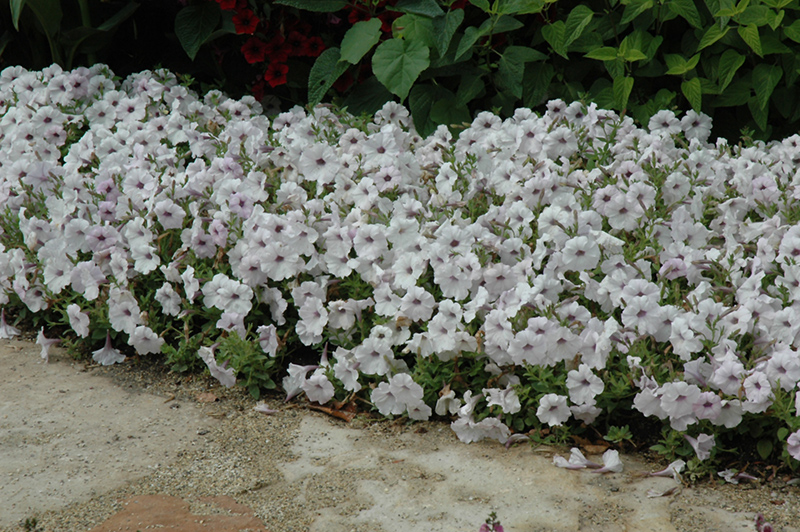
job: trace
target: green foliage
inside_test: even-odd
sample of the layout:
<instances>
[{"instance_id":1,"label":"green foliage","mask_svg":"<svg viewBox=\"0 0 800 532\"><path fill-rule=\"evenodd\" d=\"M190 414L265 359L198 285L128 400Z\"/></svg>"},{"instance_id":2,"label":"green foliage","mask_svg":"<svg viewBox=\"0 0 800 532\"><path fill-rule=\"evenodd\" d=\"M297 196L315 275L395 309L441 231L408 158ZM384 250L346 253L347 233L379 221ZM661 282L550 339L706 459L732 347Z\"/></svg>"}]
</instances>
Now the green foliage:
<instances>
[{"instance_id":1,"label":"green foliage","mask_svg":"<svg viewBox=\"0 0 800 532\"><path fill-rule=\"evenodd\" d=\"M217 357L221 364L227 363L236 370L237 384L247 389L251 396L255 399L259 399L262 391L276 389L276 384L272 379L282 367L276 363L276 359L266 355L257 342L241 338L236 332L231 332L226 338L222 339L217 349L219 353Z\"/></svg>"},{"instance_id":2,"label":"green foliage","mask_svg":"<svg viewBox=\"0 0 800 532\"><path fill-rule=\"evenodd\" d=\"M79 0L75 2L63 3L56 0L9 0L8 5L10 21L14 31L7 29L0 40L0 57L8 46L16 41L28 51L32 65L45 66L55 62L66 69L72 68L81 56L90 64L95 63L97 52L109 46L118 27L130 18L141 4L131 0L114 12L106 17L102 23L96 26L92 25L93 11L88 0Z\"/></svg>"}]
</instances>

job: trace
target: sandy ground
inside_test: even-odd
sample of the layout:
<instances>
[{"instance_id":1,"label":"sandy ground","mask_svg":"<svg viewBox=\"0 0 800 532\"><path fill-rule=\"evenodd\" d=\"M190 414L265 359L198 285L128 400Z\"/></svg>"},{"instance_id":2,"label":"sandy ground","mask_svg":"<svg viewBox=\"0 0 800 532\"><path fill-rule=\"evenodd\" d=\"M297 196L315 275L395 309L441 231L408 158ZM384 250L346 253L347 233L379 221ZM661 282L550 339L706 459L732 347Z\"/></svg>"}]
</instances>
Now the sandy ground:
<instances>
[{"instance_id":1,"label":"sandy ground","mask_svg":"<svg viewBox=\"0 0 800 532\"><path fill-rule=\"evenodd\" d=\"M763 512L778 530L800 532L800 489L778 480L763 484L681 486L667 497L648 496L677 485L672 479L641 476L657 467L636 456L623 456L624 472L606 476L555 468L551 457L569 450L518 445L508 450L495 443L461 444L444 423L392 423L361 415L348 423L294 404L270 403L279 412L267 415L252 410L254 402L237 390L227 390L206 379L181 377L132 360L111 368L92 367L69 359L65 352L56 350L46 365L39 356L39 347L27 341L0 340L0 364L6 377L0 383L0 487L0 530L31 530L72 532L165 529L192 532L201 530L322 531L328 532L475 531L494 510L507 532L563 531L722 532L753 531L755 513Z\"/></svg>"}]
</instances>

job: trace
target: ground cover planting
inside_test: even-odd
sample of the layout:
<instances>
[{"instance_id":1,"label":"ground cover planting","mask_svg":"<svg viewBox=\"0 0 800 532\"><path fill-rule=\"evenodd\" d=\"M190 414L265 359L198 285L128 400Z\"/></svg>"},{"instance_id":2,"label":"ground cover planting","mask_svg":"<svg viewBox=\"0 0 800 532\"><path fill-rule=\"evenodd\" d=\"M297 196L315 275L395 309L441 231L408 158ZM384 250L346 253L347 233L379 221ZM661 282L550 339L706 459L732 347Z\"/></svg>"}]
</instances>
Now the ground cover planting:
<instances>
[{"instance_id":1,"label":"ground cover planting","mask_svg":"<svg viewBox=\"0 0 800 532\"><path fill-rule=\"evenodd\" d=\"M119 82L104 65L72 70L7 68L0 75L0 337L14 336L21 323L38 329L43 359L54 340L101 365L120 363L131 357L159 357L175 371L207 371L224 386L243 385L256 399L279 384L288 399L302 395L315 404L338 404L356 400L384 416L447 419L462 442L492 438L508 445L525 440L565 443L574 435L601 435L617 445L640 437L644 427L657 433L655 449L697 475L720 463L748 456L795 472L800 458L800 318L800 188L800 136L769 144L709 142L710 120L702 114L658 111L643 130L626 117L579 102L550 101L543 115L521 108L505 121L486 111L464 126L440 127L426 139L417 134L406 108L390 102L372 117L356 117L329 107L296 108L268 118L253 97L234 100L217 91L198 96L166 70L144 71ZM613 452L603 468L618 470Z\"/></svg>"}]
</instances>

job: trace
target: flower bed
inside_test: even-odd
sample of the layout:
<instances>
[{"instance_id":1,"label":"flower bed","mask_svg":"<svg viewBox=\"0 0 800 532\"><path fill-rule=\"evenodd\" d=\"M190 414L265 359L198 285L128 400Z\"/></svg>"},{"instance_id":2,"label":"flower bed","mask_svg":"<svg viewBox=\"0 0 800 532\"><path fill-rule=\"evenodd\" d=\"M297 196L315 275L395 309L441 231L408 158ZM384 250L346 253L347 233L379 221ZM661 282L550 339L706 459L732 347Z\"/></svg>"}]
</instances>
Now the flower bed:
<instances>
[{"instance_id":1,"label":"flower bed","mask_svg":"<svg viewBox=\"0 0 800 532\"><path fill-rule=\"evenodd\" d=\"M646 416L662 434L657 449L666 455L691 457L690 467L739 445L795 469L800 459L800 355L800 201L800 137L744 147L707 143L711 123L704 115L658 112L644 131L611 111L551 100L543 117L521 108L507 121L483 112L455 138L443 125L426 140L416 134L405 108L389 103L373 117L358 118L320 106L309 112L297 107L268 120L254 99L231 100L216 91L197 97L167 71L143 72L117 84L104 65L64 72L55 66L38 73L12 67L0 73L0 303L41 327L44 358L49 344L43 326L68 326L62 341L103 365L124 361L126 354L159 355L177 372L205 367L224 385L244 384L256 399L280 377L288 398L303 393L318 404L362 398L385 416L449 417L460 440L563 441L596 427L615 443L632 438ZM16 332L3 318L0 338Z\"/></svg>"}]
</instances>

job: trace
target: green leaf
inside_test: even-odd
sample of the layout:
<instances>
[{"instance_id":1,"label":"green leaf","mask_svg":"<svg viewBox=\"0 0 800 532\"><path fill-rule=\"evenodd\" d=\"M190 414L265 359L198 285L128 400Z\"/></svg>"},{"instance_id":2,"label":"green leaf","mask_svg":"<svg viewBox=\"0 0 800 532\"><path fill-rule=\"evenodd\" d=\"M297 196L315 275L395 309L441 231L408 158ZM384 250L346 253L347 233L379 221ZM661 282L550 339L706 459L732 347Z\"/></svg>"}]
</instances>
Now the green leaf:
<instances>
[{"instance_id":1,"label":"green leaf","mask_svg":"<svg viewBox=\"0 0 800 532\"><path fill-rule=\"evenodd\" d=\"M745 42L757 55L762 56L761 44L758 31L758 27L754 25L750 25L748 26L738 26L737 31L740 36Z\"/></svg>"},{"instance_id":2,"label":"green leaf","mask_svg":"<svg viewBox=\"0 0 800 532\"><path fill-rule=\"evenodd\" d=\"M469 123L473 119L469 110L465 105L453 105L452 100L444 98L434 102L431 108L431 118L436 124L453 125L461 124L465 122Z\"/></svg>"},{"instance_id":3,"label":"green leaf","mask_svg":"<svg viewBox=\"0 0 800 532\"><path fill-rule=\"evenodd\" d=\"M341 60L354 64L359 62L379 40L381 35L381 20L377 18L372 19L355 23L345 34L341 43Z\"/></svg>"},{"instance_id":4,"label":"green leaf","mask_svg":"<svg viewBox=\"0 0 800 532\"><path fill-rule=\"evenodd\" d=\"M647 55L640 50L633 48L625 51L622 57L625 61L630 62L638 61L647 59Z\"/></svg>"},{"instance_id":5,"label":"green leaf","mask_svg":"<svg viewBox=\"0 0 800 532\"><path fill-rule=\"evenodd\" d=\"M568 16L566 21L566 25L562 42L562 45L565 50L573 42L580 37L584 29L592 20L594 13L590 8L582 4L580 4L573 9Z\"/></svg>"},{"instance_id":6,"label":"green leaf","mask_svg":"<svg viewBox=\"0 0 800 532\"><path fill-rule=\"evenodd\" d=\"M340 52L339 48L329 48L324 51L316 60L310 71L308 79L308 95L309 105L313 106L320 102L328 91L336 81L344 72L348 68L349 64L340 60Z\"/></svg>"},{"instance_id":7,"label":"green leaf","mask_svg":"<svg viewBox=\"0 0 800 532\"><path fill-rule=\"evenodd\" d=\"M722 28L717 24L715 23L705 32L698 45L697 52L713 44L725 36L730 29L729 25Z\"/></svg>"},{"instance_id":8,"label":"green leaf","mask_svg":"<svg viewBox=\"0 0 800 532\"><path fill-rule=\"evenodd\" d=\"M773 448L773 442L768 439L760 439L757 444L757 451L761 458L765 460L768 459L772 452Z\"/></svg>"},{"instance_id":9,"label":"green leaf","mask_svg":"<svg viewBox=\"0 0 800 532\"><path fill-rule=\"evenodd\" d=\"M751 99L755 102L755 97L751 97L752 90L750 80L741 79L731 83L727 89L717 98L713 100L714 107L734 107L748 104Z\"/></svg>"},{"instance_id":10,"label":"green leaf","mask_svg":"<svg viewBox=\"0 0 800 532\"><path fill-rule=\"evenodd\" d=\"M10 0L10 9L12 20L13 25L15 30L19 31L19 19L21 15L22 10L27 0Z\"/></svg>"},{"instance_id":11,"label":"green leaf","mask_svg":"<svg viewBox=\"0 0 800 532\"><path fill-rule=\"evenodd\" d=\"M604 61L612 61L617 59L618 55L618 49L611 47L603 47L583 55L588 58L593 59Z\"/></svg>"},{"instance_id":12,"label":"green leaf","mask_svg":"<svg viewBox=\"0 0 800 532\"><path fill-rule=\"evenodd\" d=\"M778 66L760 63L753 69L752 76L752 81L755 94L758 103L761 108L766 108L773 91L779 82L783 74L782 69Z\"/></svg>"},{"instance_id":13,"label":"green leaf","mask_svg":"<svg viewBox=\"0 0 800 532\"><path fill-rule=\"evenodd\" d=\"M488 0L469 0L469 2L482 10L487 13L491 10L490 5Z\"/></svg>"},{"instance_id":14,"label":"green leaf","mask_svg":"<svg viewBox=\"0 0 800 532\"><path fill-rule=\"evenodd\" d=\"M400 0L395 6L396 9L405 13L411 13L426 16L431 18L444 15L444 12L435 0Z\"/></svg>"},{"instance_id":15,"label":"green leaf","mask_svg":"<svg viewBox=\"0 0 800 532\"><path fill-rule=\"evenodd\" d=\"M783 30L788 38L795 42L800 43L800 19L794 21L791 25L784 27Z\"/></svg>"},{"instance_id":16,"label":"green leaf","mask_svg":"<svg viewBox=\"0 0 800 532\"><path fill-rule=\"evenodd\" d=\"M478 28L470 26L466 30L458 45L455 57L456 62L459 59L471 49L476 42L488 32L488 27L482 29L487 25L482 25L482 27Z\"/></svg>"},{"instance_id":17,"label":"green leaf","mask_svg":"<svg viewBox=\"0 0 800 532\"><path fill-rule=\"evenodd\" d=\"M720 91L723 92L733 79L734 76L738 70L745 62L745 57L734 50L730 49L724 52L720 58L718 70L719 72L719 81Z\"/></svg>"},{"instance_id":18,"label":"green leaf","mask_svg":"<svg viewBox=\"0 0 800 532\"><path fill-rule=\"evenodd\" d=\"M701 82L697 77L681 83L681 90L684 95L694 110L700 112L702 105L702 93Z\"/></svg>"},{"instance_id":19,"label":"green leaf","mask_svg":"<svg viewBox=\"0 0 800 532\"><path fill-rule=\"evenodd\" d=\"M431 117L431 108L436 101L446 98L448 93L452 101L455 96L449 91L439 86L427 84L419 84L414 86L410 92L408 101L409 107L415 127L421 136L426 137L433 133L438 125Z\"/></svg>"},{"instance_id":20,"label":"green leaf","mask_svg":"<svg viewBox=\"0 0 800 532\"><path fill-rule=\"evenodd\" d=\"M522 102L524 106L531 108L538 107L548 93L551 81L555 75L555 71L553 66L548 61L542 64L526 65L524 76Z\"/></svg>"},{"instance_id":21,"label":"green leaf","mask_svg":"<svg viewBox=\"0 0 800 532\"><path fill-rule=\"evenodd\" d=\"M214 2L206 2L201 4L185 7L176 15L175 24L175 32L181 45L191 60L194 60L202 45L212 33L220 18L220 6Z\"/></svg>"},{"instance_id":22,"label":"green leaf","mask_svg":"<svg viewBox=\"0 0 800 532\"><path fill-rule=\"evenodd\" d=\"M556 53L567 59L566 47L564 45L564 41L566 29L566 24L562 21L557 21L542 28L542 35L546 41Z\"/></svg>"},{"instance_id":23,"label":"green leaf","mask_svg":"<svg viewBox=\"0 0 800 532\"><path fill-rule=\"evenodd\" d=\"M275 4L285 5L308 11L319 12L335 12L344 8L347 4L347 0L275 0Z\"/></svg>"},{"instance_id":24,"label":"green leaf","mask_svg":"<svg viewBox=\"0 0 800 532\"><path fill-rule=\"evenodd\" d=\"M444 16L433 19L433 28L436 48L439 56L445 56L454 35L464 18L464 9L457 9L448 12Z\"/></svg>"},{"instance_id":25,"label":"green leaf","mask_svg":"<svg viewBox=\"0 0 800 532\"><path fill-rule=\"evenodd\" d=\"M491 29L491 35L514 31L518 29L523 28L525 24L512 16L504 15L499 18Z\"/></svg>"},{"instance_id":26,"label":"green leaf","mask_svg":"<svg viewBox=\"0 0 800 532\"><path fill-rule=\"evenodd\" d=\"M341 104L350 112L356 115L365 114L371 115L378 111L385 103L393 99L393 95L379 82L375 76L371 76L364 82L356 85Z\"/></svg>"},{"instance_id":27,"label":"green leaf","mask_svg":"<svg viewBox=\"0 0 800 532\"><path fill-rule=\"evenodd\" d=\"M718 10L714 13L714 17L734 17L743 13L749 4L750 0L741 0L738 5L724 8Z\"/></svg>"},{"instance_id":28,"label":"green leaf","mask_svg":"<svg viewBox=\"0 0 800 532\"><path fill-rule=\"evenodd\" d=\"M456 95L456 101L458 105L466 105L479 95L485 88L485 84L481 76L472 74L462 76Z\"/></svg>"},{"instance_id":29,"label":"green leaf","mask_svg":"<svg viewBox=\"0 0 800 532\"><path fill-rule=\"evenodd\" d=\"M138 8L140 4L132 0L128 4L111 17L97 27L98 30L103 31L108 31L112 30L131 16Z\"/></svg>"},{"instance_id":30,"label":"green leaf","mask_svg":"<svg viewBox=\"0 0 800 532\"><path fill-rule=\"evenodd\" d=\"M645 11L650 10L653 6L653 0L631 0L626 4L620 23L625 24L633 20Z\"/></svg>"},{"instance_id":31,"label":"green leaf","mask_svg":"<svg viewBox=\"0 0 800 532\"><path fill-rule=\"evenodd\" d=\"M778 12L768 11L766 18L768 24L772 30L777 30L784 18L785 14L785 10L781 10Z\"/></svg>"},{"instance_id":32,"label":"green leaf","mask_svg":"<svg viewBox=\"0 0 800 532\"><path fill-rule=\"evenodd\" d=\"M527 14L533 14L540 13L545 7L545 0L499 0L497 8L497 13L511 15L518 14L522 15Z\"/></svg>"},{"instance_id":33,"label":"green leaf","mask_svg":"<svg viewBox=\"0 0 800 532\"><path fill-rule=\"evenodd\" d=\"M516 46L508 46L498 62L498 80L500 85L514 95L518 99L522 97L523 76L526 62L541 60L546 60L547 56L531 48Z\"/></svg>"},{"instance_id":34,"label":"green leaf","mask_svg":"<svg viewBox=\"0 0 800 532\"><path fill-rule=\"evenodd\" d=\"M759 5L749 6L736 20L740 25L751 25L762 26L768 24L768 16L771 11L767 6Z\"/></svg>"},{"instance_id":35,"label":"green leaf","mask_svg":"<svg viewBox=\"0 0 800 532\"><path fill-rule=\"evenodd\" d=\"M408 41L400 39L390 39L380 44L375 51L372 60L373 72L379 81L390 91L404 100L421 72L429 66L429 48L418 41Z\"/></svg>"},{"instance_id":36,"label":"green leaf","mask_svg":"<svg viewBox=\"0 0 800 532\"><path fill-rule=\"evenodd\" d=\"M632 77L622 76L613 80L613 92L615 101L620 111L624 111L627 107L628 101L634 84L634 80Z\"/></svg>"},{"instance_id":37,"label":"green leaf","mask_svg":"<svg viewBox=\"0 0 800 532\"><path fill-rule=\"evenodd\" d=\"M696 54L688 61L682 56L678 54L665 54L664 59L668 68L666 74L671 75L682 75L694 69L699 61L700 54Z\"/></svg>"},{"instance_id":38,"label":"green leaf","mask_svg":"<svg viewBox=\"0 0 800 532\"><path fill-rule=\"evenodd\" d=\"M777 431L776 435L778 440L782 441L786 439L791 431L786 427L782 427L777 430Z\"/></svg>"},{"instance_id":39,"label":"green leaf","mask_svg":"<svg viewBox=\"0 0 800 532\"><path fill-rule=\"evenodd\" d=\"M695 28L702 28L702 20L695 4L694 0L671 0L667 5L669 10L675 14L685 19L689 24Z\"/></svg>"},{"instance_id":40,"label":"green leaf","mask_svg":"<svg viewBox=\"0 0 800 532\"><path fill-rule=\"evenodd\" d=\"M393 24L394 32L394 37L409 40L419 41L429 48L435 46L435 38L433 28L432 19L423 16L412 14L406 14L395 20Z\"/></svg>"}]
</instances>

